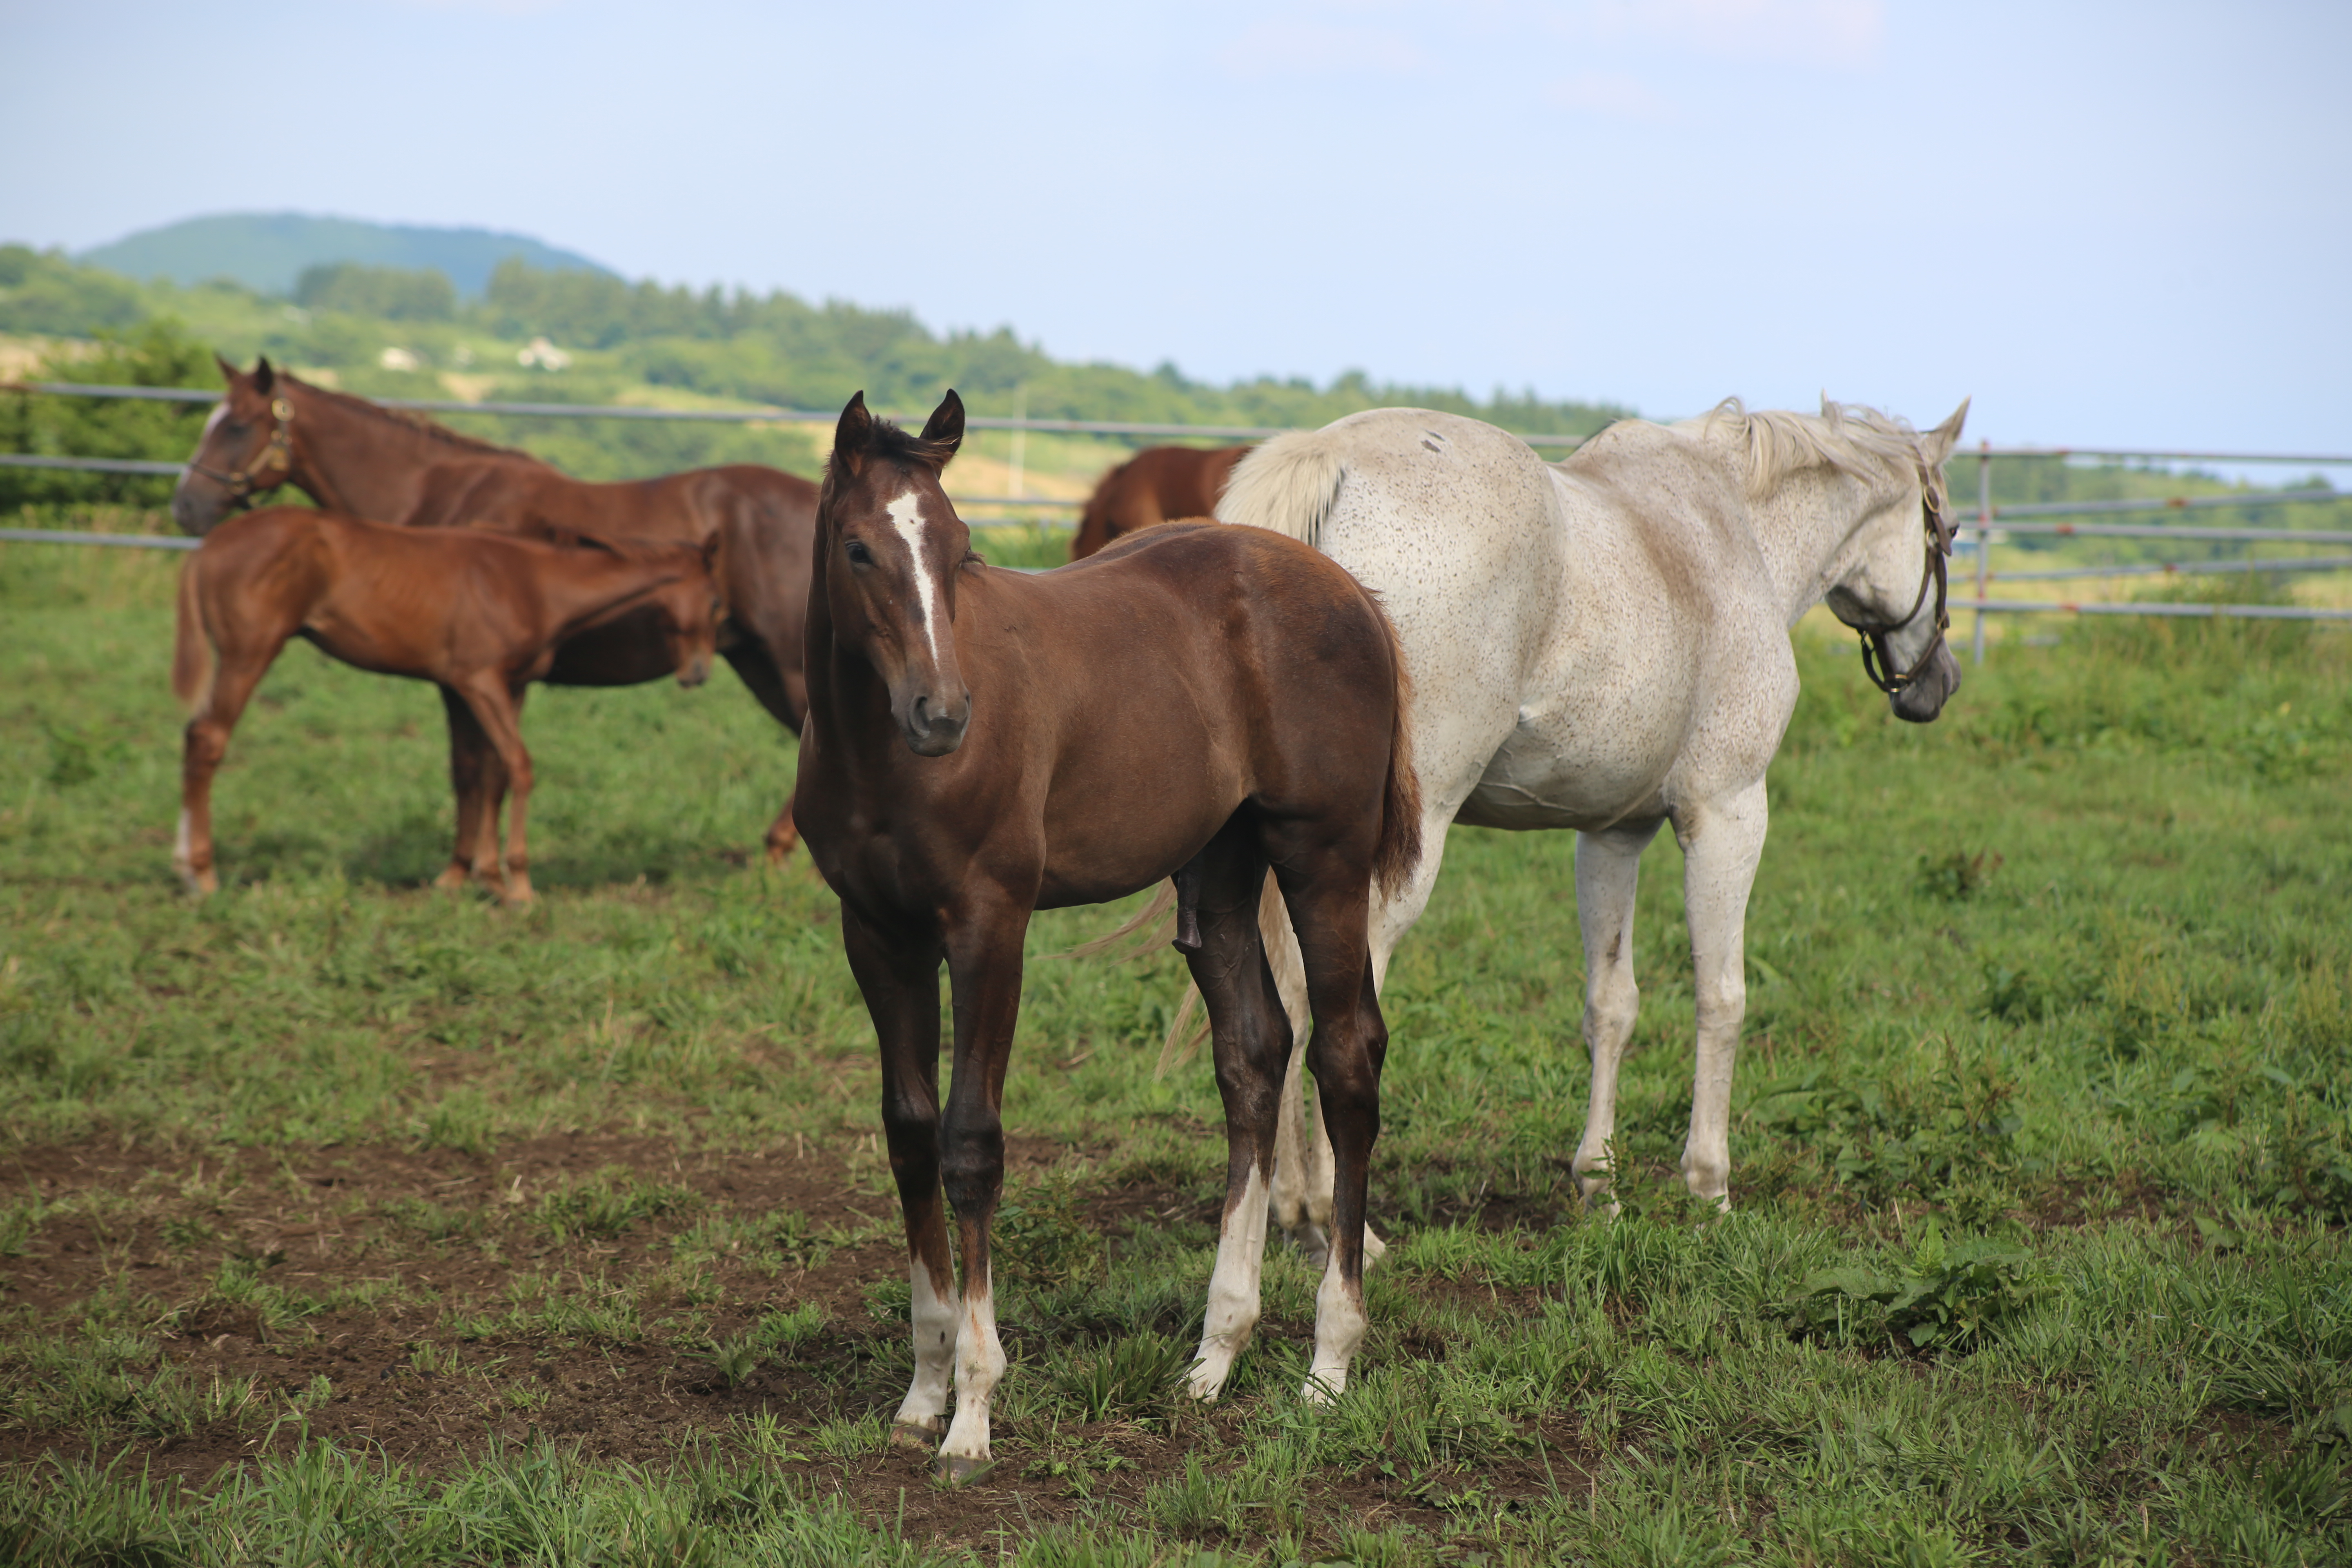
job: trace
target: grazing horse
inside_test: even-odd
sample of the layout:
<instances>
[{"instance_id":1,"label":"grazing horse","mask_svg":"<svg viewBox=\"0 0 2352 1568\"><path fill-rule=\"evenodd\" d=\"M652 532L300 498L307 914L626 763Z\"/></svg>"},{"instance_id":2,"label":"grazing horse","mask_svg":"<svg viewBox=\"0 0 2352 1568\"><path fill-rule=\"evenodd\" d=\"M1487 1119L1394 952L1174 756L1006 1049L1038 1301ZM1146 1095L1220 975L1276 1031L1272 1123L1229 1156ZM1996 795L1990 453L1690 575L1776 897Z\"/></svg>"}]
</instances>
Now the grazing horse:
<instances>
[{"instance_id":1,"label":"grazing horse","mask_svg":"<svg viewBox=\"0 0 2352 1568\"><path fill-rule=\"evenodd\" d=\"M1302 954L1314 1067L1334 1148L1338 1207L1318 1306L1309 1397L1338 1393L1365 1330L1358 1244L1386 1039L1372 984L1364 924L1371 888L1402 889L1418 852L1401 660L1376 601L1325 557L1265 532L1205 525L1162 527L1081 563L1036 576L986 566L940 485L963 433L963 405L950 391L917 437L871 416L860 393L840 416L820 502L809 611L810 721L801 756L795 806L814 864L841 898L844 948L877 1028L883 1070L883 1117L908 1243L916 1372L895 1424L902 1441L925 1445L940 1431L952 1369L957 1409L936 1461L943 1479L969 1480L990 1464L989 1402L1006 1365L994 1322L990 1226L1003 1184L1002 1092L1015 1029L1030 911L1116 899L1173 875L1180 889L1177 941L1207 1002L1229 1137L1228 1194L1192 1393L1214 1398L1256 1321L1277 1096L1291 1031L1260 944L1259 891L1271 866ZM952 983L954 1079L942 1113L937 1086L941 962ZM940 1195L954 1209L963 1274L959 1296Z\"/></svg>"},{"instance_id":2,"label":"grazing horse","mask_svg":"<svg viewBox=\"0 0 2352 1568\"><path fill-rule=\"evenodd\" d=\"M453 863L518 904L531 900L524 831L533 772L519 730L526 683L545 678L562 643L627 616L642 616L658 630L669 668L689 689L708 678L720 608L710 570L717 542L621 549L587 542L574 548L469 531L421 531L392 527L306 508L278 507L248 513L215 527L182 568L172 684L194 713L185 730L183 808L173 861L192 892L214 892L210 786L243 708L289 638L299 635L335 658L366 670L432 680L478 724L500 763L501 791L471 790L457 777L457 836ZM503 867L497 844L499 795L512 790Z\"/></svg>"},{"instance_id":3,"label":"grazing horse","mask_svg":"<svg viewBox=\"0 0 2352 1568\"><path fill-rule=\"evenodd\" d=\"M737 464L613 484L574 480L540 459L305 382L261 359L250 375L220 359L226 387L173 496L173 517L184 532L201 536L256 496L290 482L322 507L377 521L413 527L461 527L561 542L576 537L719 545L716 571L726 609L719 647L762 706L797 735L806 707L802 646L816 486L765 466ZM545 679L557 685L623 686L659 679L673 669L663 631L648 614L631 614L600 625L561 647ZM478 792L497 792L501 759L461 698L444 691L455 774ZM796 840L789 801L765 835L769 860L782 862ZM461 882L468 868L459 862L450 871Z\"/></svg>"},{"instance_id":4,"label":"grazing horse","mask_svg":"<svg viewBox=\"0 0 2352 1568\"><path fill-rule=\"evenodd\" d=\"M1315 544L1381 597L1412 670L1423 856L1405 886L1375 893L1370 934L1375 977L1426 904L1449 824L1577 831L1576 887L1588 981L1583 1028L1592 1064L1588 1119L1572 1164L1586 1201L1608 1207L1618 1065L1636 1020L1632 934L1638 858L1664 822L1681 845L1696 983L1696 1054L1693 1110L1680 1170L1692 1194L1728 1206L1728 1100L1745 1003L1743 917L1766 835L1766 777L1799 692L1790 630L1818 602L1863 636L1864 666L1904 721L1932 721L1961 679L1946 641L1946 558L1953 543L1943 471L1968 406L1926 435L1874 411L1824 402L1821 415L1744 411L1736 400L1676 426L1622 421L1554 466L1490 425L1409 408L1370 411L1265 444L1235 471L1218 515ZM1274 1218L1311 1258L1320 1252L1330 1175L1323 1130L1305 1131L1295 1061L1284 1100ZM1266 935L1294 1025L1300 1016L1298 985L1278 915Z\"/></svg>"},{"instance_id":5,"label":"grazing horse","mask_svg":"<svg viewBox=\"0 0 2352 1568\"><path fill-rule=\"evenodd\" d=\"M1212 516L1235 464L1253 448L1246 447L1209 449L1178 447L1148 447L1104 474L1085 506L1072 546L1072 561L1086 559L1124 535L1169 521Z\"/></svg>"}]
</instances>

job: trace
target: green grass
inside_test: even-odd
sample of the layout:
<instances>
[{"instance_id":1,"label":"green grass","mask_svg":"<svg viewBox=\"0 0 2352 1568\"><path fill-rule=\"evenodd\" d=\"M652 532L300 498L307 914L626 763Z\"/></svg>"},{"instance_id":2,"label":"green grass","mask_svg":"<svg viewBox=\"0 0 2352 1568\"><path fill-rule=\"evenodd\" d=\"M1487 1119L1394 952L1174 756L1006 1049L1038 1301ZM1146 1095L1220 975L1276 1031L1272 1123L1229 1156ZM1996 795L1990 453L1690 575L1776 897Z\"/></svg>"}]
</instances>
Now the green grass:
<instances>
[{"instance_id":1,"label":"green grass","mask_svg":"<svg viewBox=\"0 0 2352 1568\"><path fill-rule=\"evenodd\" d=\"M905 1274L876 1125L871 1039L818 883L751 856L791 778L792 748L733 684L533 696L535 910L432 893L450 816L433 695L289 650L240 730L218 786L223 894L192 905L170 877L178 719L166 692L167 564L5 548L0 595L0 1558L23 1561L875 1563L2326 1563L2352 1559L2352 637L2292 626L2094 626L2053 648L2003 647L1930 729L1893 724L1843 643L1801 643L1807 693L1772 782L1773 832L1748 917L1750 1011L1734 1103L1735 1215L1706 1223L1672 1180L1688 1102L1690 994L1675 848L1654 849L1635 937L1643 998L1620 1110L1624 1216L1583 1216L1568 1173L1585 1092L1570 838L1457 830L1432 910L1395 962L1375 1210L1396 1246L1369 1282L1374 1329L1347 1397L1326 1411L1298 1402L1315 1282L1293 1256L1269 1258L1266 1326L1213 1411L1169 1396L1208 1273L1223 1151L1206 1067L1152 1076L1180 969L1050 960L1112 916L1076 910L1038 919L1007 1113L1016 1150L1001 1289L1013 1369L999 1398L1000 1488L942 1495L882 1434L908 1372ZM74 1160L130 1162L123 1180L77 1181Z\"/></svg>"}]
</instances>

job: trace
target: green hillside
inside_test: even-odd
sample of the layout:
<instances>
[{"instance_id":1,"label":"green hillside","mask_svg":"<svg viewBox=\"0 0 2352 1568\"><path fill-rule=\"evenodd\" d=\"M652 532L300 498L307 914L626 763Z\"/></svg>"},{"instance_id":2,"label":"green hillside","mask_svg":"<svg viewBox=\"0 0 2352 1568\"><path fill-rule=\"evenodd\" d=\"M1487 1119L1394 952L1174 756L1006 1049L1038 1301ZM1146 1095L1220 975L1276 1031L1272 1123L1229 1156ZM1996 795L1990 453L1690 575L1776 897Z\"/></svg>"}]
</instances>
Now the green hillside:
<instances>
[{"instance_id":1,"label":"green hillside","mask_svg":"<svg viewBox=\"0 0 2352 1568\"><path fill-rule=\"evenodd\" d=\"M288 299L226 281L138 283L57 254L0 245L0 333L35 337L46 376L216 386L210 351L247 364L262 353L313 379L365 395L699 407L773 405L828 411L862 388L878 409L921 415L951 385L977 415L1245 426L1316 426L1362 408L1403 403L1452 409L1525 432L1590 433L1629 411L1609 405L1378 383L1357 372L1319 385L1299 377L1214 384L1191 380L1171 363L1148 373L1118 364L1061 363L1010 331L937 333L908 312L803 300L791 294L698 291L505 260L490 273L479 300L453 298L432 273L359 265L310 268ZM712 462L751 460L813 472L819 429L558 420L451 415L467 430L532 450L583 478L625 478ZM178 458L189 448L205 411L145 406L131 416L63 400L22 401L3 444L14 450ZM1020 450L1024 494L1081 494L1103 468L1142 442L1030 435ZM163 482L18 470L0 473L0 506L79 500L153 505ZM968 494L1004 494L1014 454L1010 436L976 434L960 468ZM551 359L530 349L541 338L562 352Z\"/></svg>"},{"instance_id":2,"label":"green hillside","mask_svg":"<svg viewBox=\"0 0 2352 1568\"><path fill-rule=\"evenodd\" d=\"M391 225L292 213L221 215L194 218L141 232L82 253L79 260L135 279L165 279L186 287L224 277L262 293L291 293L305 268L341 262L441 272L465 297L478 298L499 263L511 257L535 268L605 274L607 270L591 259L527 237L482 229Z\"/></svg>"}]
</instances>

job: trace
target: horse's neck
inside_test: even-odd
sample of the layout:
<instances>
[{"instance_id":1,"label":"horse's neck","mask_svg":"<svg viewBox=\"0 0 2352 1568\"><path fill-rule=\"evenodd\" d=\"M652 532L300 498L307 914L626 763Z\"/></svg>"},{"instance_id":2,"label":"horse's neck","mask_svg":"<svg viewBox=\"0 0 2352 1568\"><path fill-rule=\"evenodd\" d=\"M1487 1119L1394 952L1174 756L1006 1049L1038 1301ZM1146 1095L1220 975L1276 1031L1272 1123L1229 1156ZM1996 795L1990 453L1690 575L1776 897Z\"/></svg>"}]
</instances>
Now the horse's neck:
<instances>
[{"instance_id":1,"label":"horse's neck","mask_svg":"<svg viewBox=\"0 0 2352 1568\"><path fill-rule=\"evenodd\" d=\"M1802 468L1788 475L1769 493L1750 502L1759 543L1786 623L1791 626L1822 599L1840 576L1856 529L1873 512L1875 498L1871 487L1860 479L1827 467Z\"/></svg>"},{"instance_id":2,"label":"horse's neck","mask_svg":"<svg viewBox=\"0 0 2352 1568\"><path fill-rule=\"evenodd\" d=\"M320 505L370 520L396 523L408 522L423 498L425 471L441 452L430 436L401 421L373 416L325 397L297 397L294 404L301 459L293 478Z\"/></svg>"}]
</instances>

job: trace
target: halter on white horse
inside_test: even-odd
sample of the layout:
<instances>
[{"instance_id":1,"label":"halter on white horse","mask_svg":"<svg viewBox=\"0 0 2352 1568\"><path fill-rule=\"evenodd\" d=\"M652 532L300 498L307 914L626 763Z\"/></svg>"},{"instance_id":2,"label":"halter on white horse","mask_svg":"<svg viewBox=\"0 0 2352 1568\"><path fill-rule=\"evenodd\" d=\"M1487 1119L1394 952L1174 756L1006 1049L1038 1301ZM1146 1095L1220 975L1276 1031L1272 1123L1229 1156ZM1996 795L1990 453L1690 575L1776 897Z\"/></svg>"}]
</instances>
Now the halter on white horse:
<instances>
[{"instance_id":1,"label":"halter on white horse","mask_svg":"<svg viewBox=\"0 0 2352 1568\"><path fill-rule=\"evenodd\" d=\"M1576 881L1588 978L1584 1031L1593 1065L1588 1121L1573 1163L1587 1201L1607 1205L1618 1064L1635 1021L1632 929L1638 857L1662 824L1671 823L1684 851L1687 911L1696 973L1696 1058L1693 1113L1681 1171L1695 1194L1728 1205L1728 1094L1744 1009L1743 916L1766 834L1765 778L1798 694L1789 629L1819 602L1864 635L1866 666L1904 719L1930 721L1958 685L1958 667L1944 644L1943 556L1951 545L1941 475L1968 407L1924 435L1878 413L1824 401L1822 415L1744 411L1736 400L1674 426L1630 420L1607 429L1561 465L1546 465L1517 439L1480 422L1423 410L1375 410L1266 444L1238 466L1218 512L1223 521L1267 527L1318 546L1379 594L1397 629L1413 680L1415 753L1424 810L1423 862L1407 889L1372 905L1371 952L1376 981L1428 900L1450 823L1578 831ZM1320 1252L1331 1199L1328 1143L1305 1136L1294 1056L1272 1197L1275 1219L1311 1254ZM1278 917L1267 924L1268 947L1303 1051L1307 1018L1291 933Z\"/></svg>"}]
</instances>

